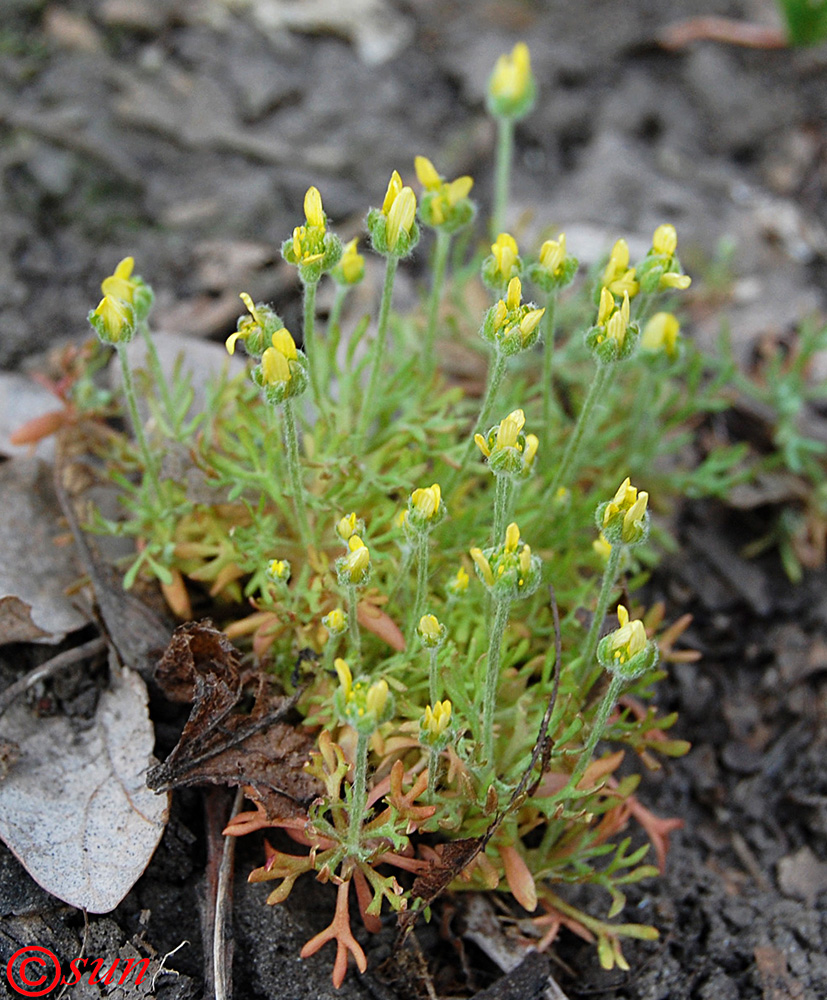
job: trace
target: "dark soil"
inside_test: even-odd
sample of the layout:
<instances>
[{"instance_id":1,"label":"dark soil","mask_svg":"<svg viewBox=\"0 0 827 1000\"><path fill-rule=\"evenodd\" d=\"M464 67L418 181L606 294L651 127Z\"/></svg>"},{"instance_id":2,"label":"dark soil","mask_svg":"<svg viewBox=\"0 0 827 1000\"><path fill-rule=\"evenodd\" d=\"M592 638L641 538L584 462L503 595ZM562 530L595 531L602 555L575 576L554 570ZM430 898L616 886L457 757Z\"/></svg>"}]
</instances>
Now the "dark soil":
<instances>
[{"instance_id":1,"label":"dark soil","mask_svg":"<svg viewBox=\"0 0 827 1000\"><path fill-rule=\"evenodd\" d=\"M367 205L377 203L394 166L411 177L413 155L424 152L448 175L471 172L483 204L490 196L492 131L481 97L494 58L520 38L528 40L542 95L532 116L520 125L511 222L529 239L546 227L564 228L581 258L594 260L620 234L645 246L655 225L667 219L677 225L687 270L731 286L722 313L697 312L687 330L709 345L725 320L744 361L762 337L781 335L803 316L826 307L827 49L754 51L701 41L673 54L656 44L657 32L680 18L713 12L773 23L775 7L769 0L542 4L516 0L319 3L317 20L298 2L197 0L5 0L0 35L0 364L18 365L59 337L81 335L101 277L129 252L158 295L156 322L161 329L217 339L234 326L239 288L273 301L287 318L295 304L294 276L278 263L277 248L291 229L308 183L320 186L328 214L355 235ZM601 996L614 1000L824 1000L827 990L827 574L814 572L793 588L774 559L746 563L737 553L746 531L742 519L713 504L693 504L679 519L680 553L663 564L646 597L665 600L672 618L688 610L696 617L686 639L704 654L700 663L674 665L657 695L663 707L681 712L674 734L694 743L689 755L644 778L639 797L660 816L681 816L686 827L672 836L666 874L630 896L628 919L657 924L661 942L625 948L632 972L600 973L592 953L564 931L549 956L553 974L569 998ZM366 942L372 971L332 990L328 949L304 963L297 958L302 942L329 922L333 895L313 882L284 906L264 907L265 887L246 887L245 874L261 861L260 843L239 846L234 903L235 996L247 1000L375 996L384 1000L423 995L414 957L403 972L379 965L390 953L392 930ZM190 941L166 962L181 974L158 979L158 998L200 997L203 989L199 904L206 857L204 795L193 790L175 797L172 821L145 876L113 915L90 917L86 954L113 953L138 937L161 956ZM547 969L537 961L505 979L475 944L462 938L465 900L449 901L418 937L440 988L503 997L541 997ZM84 917L43 893L3 848L0 852L0 959L34 941L70 958L79 953ZM48 652L6 646L2 660L4 685ZM176 719L159 725L159 755L173 746ZM724 248L731 274L709 263ZM74 997L104 996L91 986Z\"/></svg>"}]
</instances>

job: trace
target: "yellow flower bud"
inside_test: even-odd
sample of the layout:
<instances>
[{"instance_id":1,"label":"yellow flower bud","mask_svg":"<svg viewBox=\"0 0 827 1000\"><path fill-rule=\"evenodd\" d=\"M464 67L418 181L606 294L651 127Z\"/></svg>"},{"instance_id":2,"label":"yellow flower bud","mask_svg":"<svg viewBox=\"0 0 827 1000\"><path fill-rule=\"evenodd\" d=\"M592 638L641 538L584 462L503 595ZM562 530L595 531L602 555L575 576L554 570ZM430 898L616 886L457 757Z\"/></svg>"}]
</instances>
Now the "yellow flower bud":
<instances>
[{"instance_id":1,"label":"yellow flower bud","mask_svg":"<svg viewBox=\"0 0 827 1000\"><path fill-rule=\"evenodd\" d=\"M101 284L101 290L104 296L110 296L121 299L132 304L136 285L134 281L130 280L134 267L134 257L128 256L120 261L114 271L113 275L107 277Z\"/></svg>"},{"instance_id":2,"label":"yellow flower bud","mask_svg":"<svg viewBox=\"0 0 827 1000\"><path fill-rule=\"evenodd\" d=\"M598 538L592 542L593 549L596 553L604 562L607 561L611 553L612 547L611 543L606 538L602 531Z\"/></svg>"},{"instance_id":3,"label":"yellow flower bud","mask_svg":"<svg viewBox=\"0 0 827 1000\"><path fill-rule=\"evenodd\" d=\"M675 227L670 224L661 224L655 231L653 235L652 248L655 253L670 257L675 254L677 247L677 235Z\"/></svg>"},{"instance_id":4,"label":"yellow flower bud","mask_svg":"<svg viewBox=\"0 0 827 1000\"><path fill-rule=\"evenodd\" d=\"M640 343L641 349L652 352L664 351L669 358L675 358L678 352L678 342L680 327L677 319L673 314L666 312L659 312L651 317L644 328Z\"/></svg>"},{"instance_id":5,"label":"yellow flower bud","mask_svg":"<svg viewBox=\"0 0 827 1000\"><path fill-rule=\"evenodd\" d=\"M623 664L646 648L648 641L644 625L641 620L630 621L628 611L624 606L618 605L617 612L620 628L611 634L609 646L614 659Z\"/></svg>"},{"instance_id":6,"label":"yellow flower bud","mask_svg":"<svg viewBox=\"0 0 827 1000\"><path fill-rule=\"evenodd\" d=\"M623 301L620 307L613 312L606 325L606 335L617 342L618 347L622 347L625 340L630 318L630 305L628 292L624 291L623 296Z\"/></svg>"},{"instance_id":7,"label":"yellow flower bud","mask_svg":"<svg viewBox=\"0 0 827 1000\"><path fill-rule=\"evenodd\" d=\"M532 465L538 449L539 444L539 440L537 436L533 434L528 434L525 438L524 461L526 466L530 466Z\"/></svg>"},{"instance_id":8,"label":"yellow flower bud","mask_svg":"<svg viewBox=\"0 0 827 1000\"><path fill-rule=\"evenodd\" d=\"M336 532L342 540L347 541L357 532L357 518L355 512L351 512L350 514L341 518L337 523L335 528Z\"/></svg>"},{"instance_id":9,"label":"yellow flower bud","mask_svg":"<svg viewBox=\"0 0 827 1000\"><path fill-rule=\"evenodd\" d=\"M394 199L387 216L386 238L389 249L394 250L398 243L400 232L409 233L414 223L416 212L416 197L411 187L403 187Z\"/></svg>"},{"instance_id":10,"label":"yellow flower bud","mask_svg":"<svg viewBox=\"0 0 827 1000\"><path fill-rule=\"evenodd\" d=\"M480 548L471 548L470 554L484 581L489 587L494 585L494 577L489 563Z\"/></svg>"},{"instance_id":11,"label":"yellow flower bud","mask_svg":"<svg viewBox=\"0 0 827 1000\"><path fill-rule=\"evenodd\" d=\"M334 664L344 696L346 702L350 699L352 692L352 684L353 680L351 671L346 661L340 658L336 658Z\"/></svg>"},{"instance_id":12,"label":"yellow flower bud","mask_svg":"<svg viewBox=\"0 0 827 1000\"><path fill-rule=\"evenodd\" d=\"M307 225L322 229L325 229L325 219L320 192L315 186L311 186L306 193L304 201L304 209Z\"/></svg>"},{"instance_id":13,"label":"yellow flower bud","mask_svg":"<svg viewBox=\"0 0 827 1000\"><path fill-rule=\"evenodd\" d=\"M272 346L288 360L297 360L297 350L294 339L287 329L283 327L272 334Z\"/></svg>"},{"instance_id":14,"label":"yellow flower bud","mask_svg":"<svg viewBox=\"0 0 827 1000\"><path fill-rule=\"evenodd\" d=\"M529 573L531 566L531 550L529 545L525 544L520 552L519 561L520 569L523 576L527 575Z\"/></svg>"},{"instance_id":15,"label":"yellow flower bud","mask_svg":"<svg viewBox=\"0 0 827 1000\"><path fill-rule=\"evenodd\" d=\"M290 563L286 560L275 559L269 564L268 571L269 576L275 580L281 581L285 581L289 578L291 571Z\"/></svg>"},{"instance_id":16,"label":"yellow flower bud","mask_svg":"<svg viewBox=\"0 0 827 1000\"><path fill-rule=\"evenodd\" d=\"M490 457L491 453L486 440L480 433L476 433L474 436L475 443L482 453L485 458Z\"/></svg>"},{"instance_id":17,"label":"yellow flower bud","mask_svg":"<svg viewBox=\"0 0 827 1000\"><path fill-rule=\"evenodd\" d=\"M289 382L292 377L287 357L273 346L265 350L261 360L261 366L263 382L268 385Z\"/></svg>"},{"instance_id":18,"label":"yellow flower bud","mask_svg":"<svg viewBox=\"0 0 827 1000\"><path fill-rule=\"evenodd\" d=\"M396 198L403 188L402 178L395 169L391 176L382 205L382 214L387 217L392 206Z\"/></svg>"},{"instance_id":19,"label":"yellow flower bud","mask_svg":"<svg viewBox=\"0 0 827 1000\"><path fill-rule=\"evenodd\" d=\"M626 513L624 517L621 537L624 542L632 542L638 539L644 523L644 517L648 501L648 493L642 491L638 495L636 500Z\"/></svg>"},{"instance_id":20,"label":"yellow flower bud","mask_svg":"<svg viewBox=\"0 0 827 1000\"><path fill-rule=\"evenodd\" d=\"M520 320L520 329L523 340L527 340L531 335L539 324L545 312L545 308L531 310Z\"/></svg>"},{"instance_id":21,"label":"yellow flower bud","mask_svg":"<svg viewBox=\"0 0 827 1000\"><path fill-rule=\"evenodd\" d=\"M508 415L500 424L497 432L496 441L497 447L513 447L517 446L517 439L525 424L525 417L523 409L517 409Z\"/></svg>"},{"instance_id":22,"label":"yellow flower bud","mask_svg":"<svg viewBox=\"0 0 827 1000\"><path fill-rule=\"evenodd\" d=\"M501 108L500 113L507 114L511 108L517 110L523 101L530 101L533 93L533 82L530 63L530 54L526 44L521 42L516 44L511 53L501 55L498 59L489 82L489 98L495 111Z\"/></svg>"},{"instance_id":23,"label":"yellow flower bud","mask_svg":"<svg viewBox=\"0 0 827 1000\"><path fill-rule=\"evenodd\" d=\"M421 488L414 490L411 496L412 505L415 511L426 519L431 520L438 513L441 499L441 487L436 482L427 488Z\"/></svg>"},{"instance_id":24,"label":"yellow flower bud","mask_svg":"<svg viewBox=\"0 0 827 1000\"><path fill-rule=\"evenodd\" d=\"M342 608L338 607L322 618L323 624L331 636L338 636L342 634L346 631L348 624L347 614Z\"/></svg>"},{"instance_id":25,"label":"yellow flower bud","mask_svg":"<svg viewBox=\"0 0 827 1000\"><path fill-rule=\"evenodd\" d=\"M363 255L359 254L356 248L359 241L355 238L346 244L342 257L339 264L342 276L347 284L355 284L363 279L365 261Z\"/></svg>"},{"instance_id":26,"label":"yellow flower bud","mask_svg":"<svg viewBox=\"0 0 827 1000\"><path fill-rule=\"evenodd\" d=\"M679 290L684 290L690 287L692 279L689 275L671 272L667 272L661 276L659 284L659 289L666 289L673 288Z\"/></svg>"},{"instance_id":27,"label":"yellow flower bud","mask_svg":"<svg viewBox=\"0 0 827 1000\"><path fill-rule=\"evenodd\" d=\"M516 522L511 522L506 529L505 542L505 552L515 552L520 540L520 535L519 528Z\"/></svg>"},{"instance_id":28,"label":"yellow flower bud","mask_svg":"<svg viewBox=\"0 0 827 1000\"><path fill-rule=\"evenodd\" d=\"M389 688L386 680L382 679L370 686L366 695L365 704L366 711L377 719L380 719L385 709L388 700Z\"/></svg>"},{"instance_id":29,"label":"yellow flower bud","mask_svg":"<svg viewBox=\"0 0 827 1000\"><path fill-rule=\"evenodd\" d=\"M432 739L436 739L444 733L449 726L452 714L452 704L448 698L441 702L437 701L433 707L427 705L420 723L421 727Z\"/></svg>"},{"instance_id":30,"label":"yellow flower bud","mask_svg":"<svg viewBox=\"0 0 827 1000\"><path fill-rule=\"evenodd\" d=\"M468 587L470 578L464 567L460 567L454 577L447 586L449 593L455 597L466 592Z\"/></svg>"},{"instance_id":31,"label":"yellow flower bud","mask_svg":"<svg viewBox=\"0 0 827 1000\"><path fill-rule=\"evenodd\" d=\"M491 247L491 253L495 259L499 276L504 280L510 278L512 269L517 261L519 252L516 240L509 233L500 233Z\"/></svg>"},{"instance_id":32,"label":"yellow flower bud","mask_svg":"<svg viewBox=\"0 0 827 1000\"><path fill-rule=\"evenodd\" d=\"M442 179L429 159L423 156L416 156L414 165L416 174L419 181L426 190L438 190L442 184Z\"/></svg>"},{"instance_id":33,"label":"yellow flower bud","mask_svg":"<svg viewBox=\"0 0 827 1000\"><path fill-rule=\"evenodd\" d=\"M564 261L566 256L566 237L564 233L560 233L557 241L548 240L543 243L540 249L539 258L540 263L550 275L555 275Z\"/></svg>"},{"instance_id":34,"label":"yellow flower bud","mask_svg":"<svg viewBox=\"0 0 827 1000\"><path fill-rule=\"evenodd\" d=\"M605 325L617 306L614 297L607 287L603 286L601 292L598 310L597 325L601 326Z\"/></svg>"},{"instance_id":35,"label":"yellow flower bud","mask_svg":"<svg viewBox=\"0 0 827 1000\"><path fill-rule=\"evenodd\" d=\"M348 540L349 553L345 560L345 567L352 583L358 583L362 581L367 573L370 565L370 551L359 536L353 535Z\"/></svg>"},{"instance_id":36,"label":"yellow flower bud","mask_svg":"<svg viewBox=\"0 0 827 1000\"><path fill-rule=\"evenodd\" d=\"M128 303L111 295L105 295L92 314L101 320L105 339L111 343L116 343L133 333L132 313Z\"/></svg>"},{"instance_id":37,"label":"yellow flower bud","mask_svg":"<svg viewBox=\"0 0 827 1000\"><path fill-rule=\"evenodd\" d=\"M520 278L515 276L509 282L506 295L505 302L508 310L513 310L518 309L521 303L522 289Z\"/></svg>"}]
</instances>

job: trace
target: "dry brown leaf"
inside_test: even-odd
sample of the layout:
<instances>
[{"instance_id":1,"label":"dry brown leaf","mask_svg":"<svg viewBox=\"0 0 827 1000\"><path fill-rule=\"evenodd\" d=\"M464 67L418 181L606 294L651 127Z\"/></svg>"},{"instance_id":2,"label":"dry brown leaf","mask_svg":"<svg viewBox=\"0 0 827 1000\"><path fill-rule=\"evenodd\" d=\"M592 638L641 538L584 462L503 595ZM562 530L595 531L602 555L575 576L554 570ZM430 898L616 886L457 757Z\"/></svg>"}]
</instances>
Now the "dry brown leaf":
<instances>
[{"instance_id":1,"label":"dry brown leaf","mask_svg":"<svg viewBox=\"0 0 827 1000\"><path fill-rule=\"evenodd\" d=\"M264 807L270 819L303 814L309 802L321 792L321 785L303 770L316 741L308 731L285 721L297 701L274 693L270 679L255 673L246 678L256 686L255 702L249 715L235 711L243 692L245 679L241 677L238 654L226 636L206 621L179 627L158 667L158 683L180 698L191 688L194 706L178 744L164 763L151 770L148 780L151 787L161 790L192 785L211 784L248 787L248 795Z\"/></svg>"},{"instance_id":2,"label":"dry brown leaf","mask_svg":"<svg viewBox=\"0 0 827 1000\"><path fill-rule=\"evenodd\" d=\"M167 819L168 797L154 794L144 783L154 741L154 731L148 716L146 687L138 674L113 666L111 687L101 694L92 726L82 729L63 715L39 719L19 700L7 710L2 720L3 738L13 740L19 748L19 758L10 764L7 777L0 784L0 836L31 875L48 892L67 903L94 913L109 912L122 900L145 869L161 837Z\"/></svg>"},{"instance_id":3,"label":"dry brown leaf","mask_svg":"<svg viewBox=\"0 0 827 1000\"><path fill-rule=\"evenodd\" d=\"M56 500L49 467L38 459L15 458L0 466L0 494L3 498L3 517L0 524L0 644L29 641L52 643L60 642L67 633L83 627L87 622L63 592L78 576L71 549L54 544L60 532L60 509Z\"/></svg>"}]
</instances>

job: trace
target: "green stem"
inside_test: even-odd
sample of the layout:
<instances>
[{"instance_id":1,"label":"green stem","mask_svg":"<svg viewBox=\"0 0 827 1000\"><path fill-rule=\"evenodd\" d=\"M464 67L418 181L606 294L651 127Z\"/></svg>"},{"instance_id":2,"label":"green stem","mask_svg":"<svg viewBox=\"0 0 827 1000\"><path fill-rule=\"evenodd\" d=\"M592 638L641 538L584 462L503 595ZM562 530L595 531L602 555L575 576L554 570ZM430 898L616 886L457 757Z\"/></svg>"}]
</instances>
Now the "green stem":
<instances>
[{"instance_id":1,"label":"green stem","mask_svg":"<svg viewBox=\"0 0 827 1000\"><path fill-rule=\"evenodd\" d=\"M336 360L341 336L341 315L345 299L349 288L344 285L336 285L336 290L328 321L327 334L328 371L334 374L337 370Z\"/></svg>"},{"instance_id":2,"label":"green stem","mask_svg":"<svg viewBox=\"0 0 827 1000\"><path fill-rule=\"evenodd\" d=\"M606 615L611 594L617 577L623 546L620 542L613 545L605 567L594 615L586 638L577 673L578 680L582 681L588 674L593 663L601 631Z\"/></svg>"},{"instance_id":3,"label":"green stem","mask_svg":"<svg viewBox=\"0 0 827 1000\"><path fill-rule=\"evenodd\" d=\"M437 229L434 257L433 282L429 304L426 333L423 345L423 376L425 384L429 383L434 374L436 366L435 345L437 321L446 271L451 238L451 234L442 229Z\"/></svg>"},{"instance_id":4,"label":"green stem","mask_svg":"<svg viewBox=\"0 0 827 1000\"><path fill-rule=\"evenodd\" d=\"M162 403L167 421L175 437L180 433L180 427L174 411L173 403L168 382L163 371L154 341L151 335L148 323L144 320L139 325L147 350L147 358L152 376L160 394Z\"/></svg>"},{"instance_id":5,"label":"green stem","mask_svg":"<svg viewBox=\"0 0 827 1000\"><path fill-rule=\"evenodd\" d=\"M554 476L547 495L553 499L560 487L566 485L567 478L572 473L584 437L590 425L593 411L608 385L611 376L614 370L614 365L608 365L598 364L595 374L573 431L569 438L563 457Z\"/></svg>"},{"instance_id":6,"label":"green stem","mask_svg":"<svg viewBox=\"0 0 827 1000\"><path fill-rule=\"evenodd\" d=\"M347 851L349 855L357 855L360 845L360 835L365 816L367 801L367 791L366 782L368 751L370 737L369 733L358 732L350 807L347 843Z\"/></svg>"},{"instance_id":7,"label":"green stem","mask_svg":"<svg viewBox=\"0 0 827 1000\"><path fill-rule=\"evenodd\" d=\"M500 670L500 653L510 608L510 599L495 600L495 614L490 636L485 681L483 712L483 755L489 766L494 765L494 715Z\"/></svg>"},{"instance_id":8,"label":"green stem","mask_svg":"<svg viewBox=\"0 0 827 1000\"><path fill-rule=\"evenodd\" d=\"M440 751L434 747L429 749L428 766L428 781L427 798L429 802L433 802L435 796L436 780Z\"/></svg>"},{"instance_id":9,"label":"green stem","mask_svg":"<svg viewBox=\"0 0 827 1000\"><path fill-rule=\"evenodd\" d=\"M438 648L434 647L429 649L429 692L430 704L432 708L439 699L439 683L437 664Z\"/></svg>"},{"instance_id":10,"label":"green stem","mask_svg":"<svg viewBox=\"0 0 827 1000\"><path fill-rule=\"evenodd\" d=\"M495 475L495 492L494 515L492 544L496 545L500 543L504 535L509 512L513 483L511 477L505 474Z\"/></svg>"},{"instance_id":11,"label":"green stem","mask_svg":"<svg viewBox=\"0 0 827 1000\"><path fill-rule=\"evenodd\" d=\"M315 319L317 282L306 282L303 286L303 347L308 359L309 379L314 402L320 413L322 412L322 400L319 383L321 373L319 369L319 360L317 356L315 340Z\"/></svg>"},{"instance_id":12,"label":"green stem","mask_svg":"<svg viewBox=\"0 0 827 1000\"><path fill-rule=\"evenodd\" d=\"M551 293L547 296L546 308L543 318L543 363L542 386L543 393L542 426L543 431L548 442L551 428L552 392L552 379L554 344L556 304L556 293Z\"/></svg>"},{"instance_id":13,"label":"green stem","mask_svg":"<svg viewBox=\"0 0 827 1000\"><path fill-rule=\"evenodd\" d=\"M357 663L361 664L362 653L361 636L358 621L358 604L355 585L350 584L347 591L348 601L348 619L351 638L355 656Z\"/></svg>"},{"instance_id":14,"label":"green stem","mask_svg":"<svg viewBox=\"0 0 827 1000\"><path fill-rule=\"evenodd\" d=\"M386 268L378 324L377 335L373 347L372 367L367 390L362 405L356 436L357 444L363 439L375 407L379 378L384 361L392 295L395 276L399 260L397 256L389 254L386 259ZM358 447L354 446L354 451L358 454Z\"/></svg>"},{"instance_id":15,"label":"green stem","mask_svg":"<svg viewBox=\"0 0 827 1000\"><path fill-rule=\"evenodd\" d=\"M429 538L428 530L420 529L417 538L416 556L417 562L417 586L412 618L409 624L409 636L412 640L417 625L422 615L426 599L428 586Z\"/></svg>"},{"instance_id":16,"label":"green stem","mask_svg":"<svg viewBox=\"0 0 827 1000\"><path fill-rule=\"evenodd\" d=\"M593 720L588 740L578 759L577 763L568 783L567 787L574 790L585 773L591 760L596 744L604 733L607 720L611 711L617 702L624 684L624 678L618 674L614 674L608 688Z\"/></svg>"},{"instance_id":17,"label":"green stem","mask_svg":"<svg viewBox=\"0 0 827 1000\"><path fill-rule=\"evenodd\" d=\"M301 540L305 548L309 548L311 543L311 536L306 512L307 502L301 478L297 433L292 401L288 398L283 401L284 431L288 470L293 498L294 511L299 528Z\"/></svg>"},{"instance_id":18,"label":"green stem","mask_svg":"<svg viewBox=\"0 0 827 1000\"><path fill-rule=\"evenodd\" d=\"M493 366L489 368L487 388L476 424L459 465L450 476L445 491L446 496L451 493L458 479L465 469L475 448L474 435L484 432L493 400L502 382L506 370L507 358L500 351L496 351Z\"/></svg>"},{"instance_id":19,"label":"green stem","mask_svg":"<svg viewBox=\"0 0 827 1000\"><path fill-rule=\"evenodd\" d=\"M495 175L495 185L494 206L491 221L491 235L493 240L502 230L508 198L513 147L514 121L511 117L497 117L497 141Z\"/></svg>"},{"instance_id":20,"label":"green stem","mask_svg":"<svg viewBox=\"0 0 827 1000\"><path fill-rule=\"evenodd\" d=\"M121 365L124 395L126 400L134 432L140 449L144 464L145 472L149 479L159 505L163 504L160 485L154 459L150 452L137 406L133 379L127 355L126 344L117 343L116 347Z\"/></svg>"}]
</instances>

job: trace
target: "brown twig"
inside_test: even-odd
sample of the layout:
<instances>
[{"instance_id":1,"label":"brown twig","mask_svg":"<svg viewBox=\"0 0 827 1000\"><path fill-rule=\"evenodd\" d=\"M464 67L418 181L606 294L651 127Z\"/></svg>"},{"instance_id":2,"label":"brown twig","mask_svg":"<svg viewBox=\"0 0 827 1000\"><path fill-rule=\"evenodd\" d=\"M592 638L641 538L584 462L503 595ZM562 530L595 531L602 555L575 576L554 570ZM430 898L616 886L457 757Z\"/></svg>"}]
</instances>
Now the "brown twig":
<instances>
[{"instance_id":1,"label":"brown twig","mask_svg":"<svg viewBox=\"0 0 827 1000\"><path fill-rule=\"evenodd\" d=\"M689 19L671 24L658 33L656 40L661 47L670 51L676 51L686 47L696 41L717 41L748 48L771 49L787 48L789 42L782 29L769 27L725 17L708 16Z\"/></svg>"},{"instance_id":2,"label":"brown twig","mask_svg":"<svg viewBox=\"0 0 827 1000\"><path fill-rule=\"evenodd\" d=\"M104 651L108 645L102 637L98 637L79 646L56 655L31 671L23 677L7 687L0 695L0 716L4 713L15 700L40 681L45 679L78 662Z\"/></svg>"}]
</instances>

